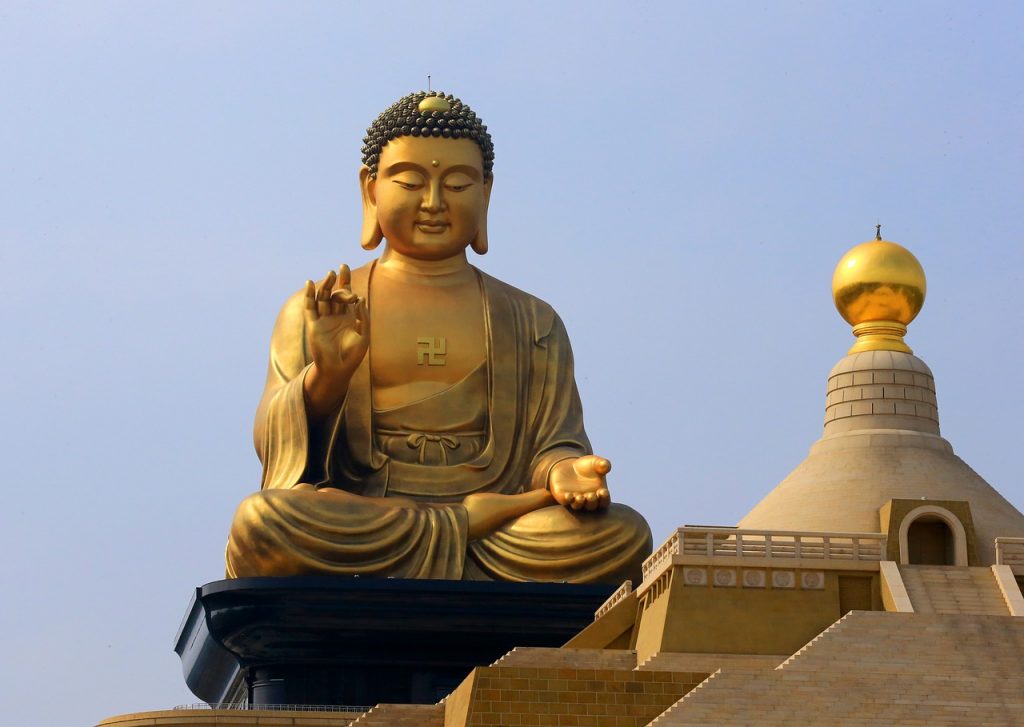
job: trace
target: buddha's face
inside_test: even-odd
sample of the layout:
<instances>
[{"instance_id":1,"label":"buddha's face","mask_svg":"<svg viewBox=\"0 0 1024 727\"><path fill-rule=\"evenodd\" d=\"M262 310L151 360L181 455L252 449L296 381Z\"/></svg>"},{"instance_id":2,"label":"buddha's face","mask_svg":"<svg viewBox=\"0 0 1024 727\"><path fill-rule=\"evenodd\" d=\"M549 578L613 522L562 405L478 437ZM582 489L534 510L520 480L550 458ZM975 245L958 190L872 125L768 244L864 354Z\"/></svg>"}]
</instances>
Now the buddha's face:
<instances>
[{"instance_id":1,"label":"buddha's face","mask_svg":"<svg viewBox=\"0 0 1024 727\"><path fill-rule=\"evenodd\" d=\"M382 148L376 180L363 177L364 193L369 203L376 208L377 221L391 249L413 258L429 260L441 260L457 255L472 241L483 221L490 193L490 179L484 181L482 155L479 147L473 140L402 136L390 141Z\"/></svg>"}]
</instances>

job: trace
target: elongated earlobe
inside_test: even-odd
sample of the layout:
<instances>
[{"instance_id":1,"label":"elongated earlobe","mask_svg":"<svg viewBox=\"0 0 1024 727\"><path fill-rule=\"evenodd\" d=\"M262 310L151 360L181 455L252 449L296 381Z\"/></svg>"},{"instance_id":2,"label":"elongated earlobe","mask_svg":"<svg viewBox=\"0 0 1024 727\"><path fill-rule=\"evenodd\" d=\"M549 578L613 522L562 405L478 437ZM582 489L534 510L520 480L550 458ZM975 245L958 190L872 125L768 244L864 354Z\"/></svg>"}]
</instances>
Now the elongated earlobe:
<instances>
[{"instance_id":1,"label":"elongated earlobe","mask_svg":"<svg viewBox=\"0 0 1024 727\"><path fill-rule=\"evenodd\" d=\"M362 200L363 214L360 244L363 249L372 250L378 246L383 238L383 233L378 221L374 190L376 180L371 175L370 168L364 165L360 170L359 175L360 188Z\"/></svg>"},{"instance_id":2,"label":"elongated earlobe","mask_svg":"<svg viewBox=\"0 0 1024 727\"><path fill-rule=\"evenodd\" d=\"M480 255L486 254L488 250L489 244L487 230L487 218L489 202L493 179L493 175L485 182L484 191L485 199L481 217L476 235L471 241L470 245L474 252Z\"/></svg>"},{"instance_id":3,"label":"elongated earlobe","mask_svg":"<svg viewBox=\"0 0 1024 727\"><path fill-rule=\"evenodd\" d=\"M366 250L373 250L379 245L383 238L383 233L379 225L375 219L364 218L360 243L362 248Z\"/></svg>"},{"instance_id":4,"label":"elongated earlobe","mask_svg":"<svg viewBox=\"0 0 1024 727\"><path fill-rule=\"evenodd\" d=\"M481 223L477 233L471 241L470 245L473 251L480 255L486 254L488 250L488 240L486 226L486 217Z\"/></svg>"}]
</instances>

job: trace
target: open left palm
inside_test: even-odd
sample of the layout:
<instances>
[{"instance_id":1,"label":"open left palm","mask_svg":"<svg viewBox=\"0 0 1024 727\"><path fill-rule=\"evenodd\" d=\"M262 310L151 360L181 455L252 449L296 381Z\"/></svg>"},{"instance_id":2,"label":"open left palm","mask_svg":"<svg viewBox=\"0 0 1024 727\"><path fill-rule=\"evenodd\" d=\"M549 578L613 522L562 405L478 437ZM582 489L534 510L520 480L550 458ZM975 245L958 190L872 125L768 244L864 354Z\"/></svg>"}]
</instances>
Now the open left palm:
<instances>
[{"instance_id":1,"label":"open left palm","mask_svg":"<svg viewBox=\"0 0 1024 727\"><path fill-rule=\"evenodd\" d=\"M608 508L610 497L605 477L611 468L611 462L605 458L594 455L586 455L582 457L560 461L553 466L549 475L549 489L556 502L574 510L586 510L590 511Z\"/></svg>"}]
</instances>

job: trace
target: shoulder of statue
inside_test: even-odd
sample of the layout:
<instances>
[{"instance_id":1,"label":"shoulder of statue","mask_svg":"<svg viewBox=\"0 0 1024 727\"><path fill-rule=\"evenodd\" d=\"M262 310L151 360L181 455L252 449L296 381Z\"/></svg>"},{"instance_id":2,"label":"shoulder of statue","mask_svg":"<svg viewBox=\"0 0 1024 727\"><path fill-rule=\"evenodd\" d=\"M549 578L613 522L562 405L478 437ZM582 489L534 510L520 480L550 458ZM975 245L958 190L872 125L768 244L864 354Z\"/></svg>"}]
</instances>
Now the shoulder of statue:
<instances>
[{"instance_id":1,"label":"shoulder of statue","mask_svg":"<svg viewBox=\"0 0 1024 727\"><path fill-rule=\"evenodd\" d=\"M304 320L305 292L305 285L288 297L281 309L278 318L280 322L300 320Z\"/></svg>"},{"instance_id":2,"label":"shoulder of statue","mask_svg":"<svg viewBox=\"0 0 1024 727\"><path fill-rule=\"evenodd\" d=\"M540 298L519 289L484 272L477 269L489 298L498 295L503 296L527 315L533 327L535 343L543 344L553 329L564 329L558 314L550 304Z\"/></svg>"},{"instance_id":3,"label":"shoulder of statue","mask_svg":"<svg viewBox=\"0 0 1024 727\"><path fill-rule=\"evenodd\" d=\"M304 337L305 316L304 311L305 288L303 287L289 297L283 305L276 319L271 339L272 351L279 353L294 349L302 344Z\"/></svg>"}]
</instances>

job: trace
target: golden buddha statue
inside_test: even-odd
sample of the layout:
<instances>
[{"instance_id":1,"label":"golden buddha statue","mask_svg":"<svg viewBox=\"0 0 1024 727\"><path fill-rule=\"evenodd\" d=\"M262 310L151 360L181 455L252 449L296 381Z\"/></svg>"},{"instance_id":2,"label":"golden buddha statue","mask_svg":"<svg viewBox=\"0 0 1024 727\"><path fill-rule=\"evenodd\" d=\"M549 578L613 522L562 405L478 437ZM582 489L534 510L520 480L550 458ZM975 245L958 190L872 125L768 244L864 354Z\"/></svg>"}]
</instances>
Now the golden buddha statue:
<instances>
[{"instance_id":1,"label":"golden buddha statue","mask_svg":"<svg viewBox=\"0 0 1024 727\"><path fill-rule=\"evenodd\" d=\"M352 574L386 577L526 581L617 582L638 576L641 562L651 551L650 527L634 509L611 503L606 482L610 461L593 454L584 427L569 341L561 320L549 305L474 268L467 260L466 247L482 255L488 249L486 218L492 183L493 146L488 131L468 106L449 94L420 92L404 97L379 116L368 131L359 178L363 202L362 247L372 250L385 240L382 257L352 272L344 265L316 283L309 281L285 303L273 330L267 381L254 426L255 445L263 466L262 490L242 502L233 521L226 554L228 576Z\"/></svg>"}]
</instances>

